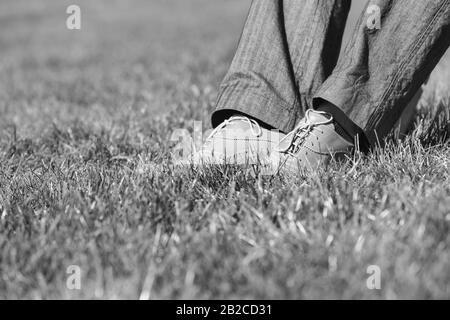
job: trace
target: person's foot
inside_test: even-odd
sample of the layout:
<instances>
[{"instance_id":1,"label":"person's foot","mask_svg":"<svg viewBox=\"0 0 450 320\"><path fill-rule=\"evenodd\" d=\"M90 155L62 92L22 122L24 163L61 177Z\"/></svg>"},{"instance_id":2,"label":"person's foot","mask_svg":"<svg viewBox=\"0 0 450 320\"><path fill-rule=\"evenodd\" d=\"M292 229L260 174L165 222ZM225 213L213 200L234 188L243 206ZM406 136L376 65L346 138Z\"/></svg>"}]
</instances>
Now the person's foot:
<instances>
[{"instance_id":1,"label":"person's foot","mask_svg":"<svg viewBox=\"0 0 450 320\"><path fill-rule=\"evenodd\" d=\"M182 165L241 165L256 164L269 165L271 153L285 135L278 131L265 129L260 126L257 121L244 116L233 116L223 122L217 127L212 132L200 150L196 151L178 163Z\"/></svg>"},{"instance_id":2,"label":"person's foot","mask_svg":"<svg viewBox=\"0 0 450 320\"><path fill-rule=\"evenodd\" d=\"M354 144L341 137L335 130L333 118L329 113L312 110L307 111L305 116L296 127L296 128L284 137L276 149L279 153L274 152L272 156L272 166L282 173L294 173L305 170L307 171L312 170L321 165L325 165L333 158L338 158L350 154L354 148Z\"/></svg>"}]
</instances>

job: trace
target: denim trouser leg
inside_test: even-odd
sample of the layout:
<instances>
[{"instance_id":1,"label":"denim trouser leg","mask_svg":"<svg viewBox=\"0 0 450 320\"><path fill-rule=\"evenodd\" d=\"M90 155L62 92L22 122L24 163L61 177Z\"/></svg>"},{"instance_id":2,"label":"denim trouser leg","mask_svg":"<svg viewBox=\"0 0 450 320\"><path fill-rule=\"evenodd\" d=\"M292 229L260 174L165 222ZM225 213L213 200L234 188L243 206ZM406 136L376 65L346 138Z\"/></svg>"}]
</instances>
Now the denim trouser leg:
<instances>
[{"instance_id":1,"label":"denim trouser leg","mask_svg":"<svg viewBox=\"0 0 450 320\"><path fill-rule=\"evenodd\" d=\"M327 100L340 108L347 117L364 130L372 143L386 135L397 121L404 109L450 45L450 0L373 0L368 3L377 5L381 14L380 29L368 28L368 17L364 12L360 18L351 40L344 53L336 63L344 28L351 0L254 0L233 62L221 86L216 112L211 116L214 127L230 112L239 111L254 117L283 131L290 131L308 108L316 107L321 99Z\"/></svg>"},{"instance_id":2,"label":"denim trouser leg","mask_svg":"<svg viewBox=\"0 0 450 320\"><path fill-rule=\"evenodd\" d=\"M379 29L367 27L367 22L370 17L363 13L358 23L352 39L337 64L336 68L317 93L315 98L322 98L336 105L355 123L365 131L367 137L372 144L380 140L388 134L401 115L403 110L430 74L450 44L450 0L379 0L369 2L370 5L375 4L381 9L381 24Z\"/></svg>"},{"instance_id":3,"label":"denim trouser leg","mask_svg":"<svg viewBox=\"0 0 450 320\"><path fill-rule=\"evenodd\" d=\"M229 70L220 88L217 109L212 116L213 127L217 125L232 112L240 111L285 132L290 131L304 114L305 110L312 107L312 98L336 65L346 20L350 7L350 0L253 0L238 48Z\"/></svg>"}]
</instances>

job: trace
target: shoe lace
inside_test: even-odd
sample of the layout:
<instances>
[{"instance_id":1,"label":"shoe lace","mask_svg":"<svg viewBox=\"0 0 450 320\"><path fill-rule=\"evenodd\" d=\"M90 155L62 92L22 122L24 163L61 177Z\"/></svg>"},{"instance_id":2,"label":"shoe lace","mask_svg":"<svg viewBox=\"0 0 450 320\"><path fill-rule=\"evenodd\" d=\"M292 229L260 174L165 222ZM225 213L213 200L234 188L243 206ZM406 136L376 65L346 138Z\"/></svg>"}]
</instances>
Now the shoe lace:
<instances>
[{"instance_id":1,"label":"shoe lace","mask_svg":"<svg viewBox=\"0 0 450 320\"><path fill-rule=\"evenodd\" d=\"M309 135L313 134L313 130L317 127L321 125L325 125L329 124L333 122L333 117L328 113L311 109L306 111L305 117L305 121L300 122L294 129L294 130L280 141L280 145L282 145L284 140L288 139L292 139L290 143L286 148L278 150L279 152L286 153L293 156L298 152L301 146ZM326 115L329 119L322 121L316 122L312 122L310 118L311 113Z\"/></svg>"},{"instance_id":2,"label":"shoe lace","mask_svg":"<svg viewBox=\"0 0 450 320\"><path fill-rule=\"evenodd\" d=\"M260 137L262 134L262 130L260 126L257 121L254 120L247 117L241 116L234 116L224 121L214 129L208 137L207 140L211 140L215 135L227 126L233 122L238 121L243 121L247 122L247 123L250 128L251 133L256 137Z\"/></svg>"}]
</instances>

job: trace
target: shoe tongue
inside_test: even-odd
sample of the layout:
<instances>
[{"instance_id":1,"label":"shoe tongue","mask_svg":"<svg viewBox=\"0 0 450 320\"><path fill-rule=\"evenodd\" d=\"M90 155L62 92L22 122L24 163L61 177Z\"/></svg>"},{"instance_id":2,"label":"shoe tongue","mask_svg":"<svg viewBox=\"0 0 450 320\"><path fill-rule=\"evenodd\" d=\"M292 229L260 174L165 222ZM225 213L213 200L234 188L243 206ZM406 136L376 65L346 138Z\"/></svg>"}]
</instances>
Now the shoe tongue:
<instances>
[{"instance_id":1,"label":"shoe tongue","mask_svg":"<svg viewBox=\"0 0 450 320\"><path fill-rule=\"evenodd\" d=\"M243 119L243 118L232 117L228 120L230 121L225 128L235 130L242 131L246 131L251 129L251 124Z\"/></svg>"},{"instance_id":2,"label":"shoe tongue","mask_svg":"<svg viewBox=\"0 0 450 320\"><path fill-rule=\"evenodd\" d=\"M218 137L222 137L225 135L229 137L240 136L246 132L247 131L251 129L249 123L242 118L232 117L230 118L229 118L227 122L214 136Z\"/></svg>"},{"instance_id":3,"label":"shoe tongue","mask_svg":"<svg viewBox=\"0 0 450 320\"><path fill-rule=\"evenodd\" d=\"M311 112L309 115L309 121L313 123L326 121L330 120L332 116L330 114L326 113L322 114L322 113L315 112Z\"/></svg>"},{"instance_id":4,"label":"shoe tongue","mask_svg":"<svg viewBox=\"0 0 450 320\"><path fill-rule=\"evenodd\" d=\"M322 122L330 120L332 116L330 114L326 113L325 114L314 112L309 112L307 119L306 117L302 119L300 123L304 124L308 122L312 124L320 122ZM281 141L278 147L279 151L283 152L287 151L290 146L295 138L296 132L292 131Z\"/></svg>"}]
</instances>

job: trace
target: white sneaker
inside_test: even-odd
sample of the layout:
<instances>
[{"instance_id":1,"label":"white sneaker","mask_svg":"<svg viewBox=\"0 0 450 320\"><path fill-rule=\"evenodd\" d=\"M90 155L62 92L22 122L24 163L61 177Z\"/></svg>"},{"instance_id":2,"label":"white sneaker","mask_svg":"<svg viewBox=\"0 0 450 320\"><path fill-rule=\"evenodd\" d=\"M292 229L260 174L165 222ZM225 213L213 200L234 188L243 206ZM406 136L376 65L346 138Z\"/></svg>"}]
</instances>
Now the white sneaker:
<instances>
[{"instance_id":1,"label":"white sneaker","mask_svg":"<svg viewBox=\"0 0 450 320\"><path fill-rule=\"evenodd\" d=\"M340 157L351 154L354 149L354 144L349 142L340 136L335 130L333 118L329 113L314 110L310 109L294 130L284 137L277 148L278 154L274 153L272 157L272 164L279 172L286 173L295 173L301 170L313 170L320 165L325 165L334 157Z\"/></svg>"},{"instance_id":2,"label":"white sneaker","mask_svg":"<svg viewBox=\"0 0 450 320\"><path fill-rule=\"evenodd\" d=\"M254 120L244 116L234 116L226 120L216 127L207 139L200 150L194 152L185 159L177 163L181 165L237 165L260 164L269 164L271 154L285 135L275 130L268 130L263 128Z\"/></svg>"}]
</instances>

